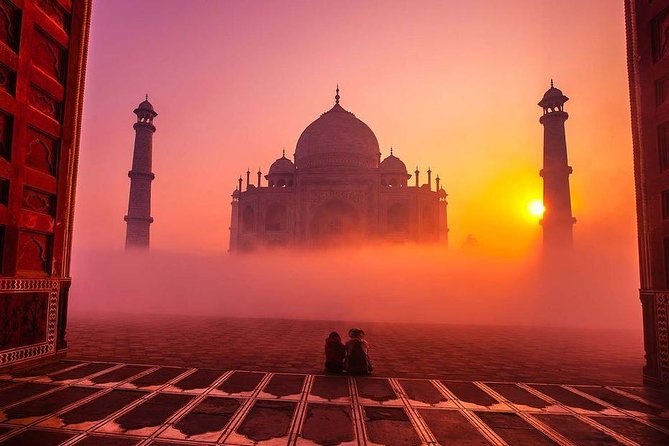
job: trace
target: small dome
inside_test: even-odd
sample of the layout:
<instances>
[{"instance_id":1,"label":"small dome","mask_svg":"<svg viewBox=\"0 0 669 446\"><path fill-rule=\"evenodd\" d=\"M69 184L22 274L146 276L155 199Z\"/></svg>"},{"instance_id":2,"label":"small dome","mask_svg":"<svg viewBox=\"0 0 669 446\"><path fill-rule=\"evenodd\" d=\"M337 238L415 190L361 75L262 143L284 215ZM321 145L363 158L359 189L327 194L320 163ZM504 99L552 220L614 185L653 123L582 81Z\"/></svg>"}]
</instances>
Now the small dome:
<instances>
[{"instance_id":1,"label":"small dome","mask_svg":"<svg viewBox=\"0 0 669 446\"><path fill-rule=\"evenodd\" d=\"M269 175L278 174L291 174L291 175L295 173L295 166L292 161L287 158L284 155L271 164L269 171Z\"/></svg>"},{"instance_id":2,"label":"small dome","mask_svg":"<svg viewBox=\"0 0 669 446\"><path fill-rule=\"evenodd\" d=\"M153 111L154 109L151 103L147 100L143 101L139 104L138 109L143 110L148 110Z\"/></svg>"},{"instance_id":3,"label":"small dome","mask_svg":"<svg viewBox=\"0 0 669 446\"><path fill-rule=\"evenodd\" d=\"M391 154L381 162L379 168L382 173L398 173L407 174L407 169L405 163L398 158Z\"/></svg>"},{"instance_id":4,"label":"small dome","mask_svg":"<svg viewBox=\"0 0 669 446\"><path fill-rule=\"evenodd\" d=\"M138 106L133 112L139 116L141 113L145 118L147 114L154 117L158 115L157 114L154 109L153 105L148 101L148 95L147 95L145 100L141 102Z\"/></svg>"},{"instance_id":5,"label":"small dome","mask_svg":"<svg viewBox=\"0 0 669 446\"><path fill-rule=\"evenodd\" d=\"M544 101L545 99L560 98L564 96L563 92L559 89L554 87L552 87L546 91L543 97Z\"/></svg>"},{"instance_id":6,"label":"small dome","mask_svg":"<svg viewBox=\"0 0 669 446\"><path fill-rule=\"evenodd\" d=\"M564 104L569 98L565 96L561 90L553 86L553 82L551 79L551 85L549 89L545 92L542 99L538 104L540 106L545 108L554 106Z\"/></svg>"}]
</instances>

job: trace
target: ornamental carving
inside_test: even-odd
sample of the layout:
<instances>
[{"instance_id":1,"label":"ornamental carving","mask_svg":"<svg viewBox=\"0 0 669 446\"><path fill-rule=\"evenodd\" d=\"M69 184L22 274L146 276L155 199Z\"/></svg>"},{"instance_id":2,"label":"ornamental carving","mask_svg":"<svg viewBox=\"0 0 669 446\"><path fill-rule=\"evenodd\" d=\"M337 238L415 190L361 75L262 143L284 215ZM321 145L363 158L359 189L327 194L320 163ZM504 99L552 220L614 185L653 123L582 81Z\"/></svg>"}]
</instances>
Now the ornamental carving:
<instances>
[{"instance_id":1,"label":"ornamental carving","mask_svg":"<svg viewBox=\"0 0 669 446\"><path fill-rule=\"evenodd\" d=\"M37 279L0 279L0 365L25 361L51 353L55 352L59 284L57 280Z\"/></svg>"},{"instance_id":2,"label":"ornamental carving","mask_svg":"<svg viewBox=\"0 0 669 446\"><path fill-rule=\"evenodd\" d=\"M12 293L0 293L0 350L6 350L12 348L21 347L46 341L47 322L48 292L14 292Z\"/></svg>"},{"instance_id":3,"label":"ornamental carving","mask_svg":"<svg viewBox=\"0 0 669 446\"><path fill-rule=\"evenodd\" d=\"M20 12L12 3L7 0L0 0L0 40L9 47L14 50L16 50L20 31Z\"/></svg>"},{"instance_id":4,"label":"ornamental carving","mask_svg":"<svg viewBox=\"0 0 669 446\"><path fill-rule=\"evenodd\" d=\"M660 375L663 382L669 382L669 294L656 294L655 297L656 301L657 319L657 327L658 363L660 370Z\"/></svg>"},{"instance_id":5,"label":"ornamental carving","mask_svg":"<svg viewBox=\"0 0 669 446\"><path fill-rule=\"evenodd\" d=\"M68 14L64 11L62 7L53 0L38 0L37 3L38 8L61 28L65 31L68 31L69 18Z\"/></svg>"},{"instance_id":6,"label":"ornamental carving","mask_svg":"<svg viewBox=\"0 0 669 446\"><path fill-rule=\"evenodd\" d=\"M54 195L28 188L24 188L22 203L23 208L31 211L53 216L54 212Z\"/></svg>"},{"instance_id":7,"label":"ornamental carving","mask_svg":"<svg viewBox=\"0 0 669 446\"><path fill-rule=\"evenodd\" d=\"M0 65L0 89L5 90L9 95L14 95L15 81L15 73L7 67L1 64Z\"/></svg>"},{"instance_id":8,"label":"ornamental carving","mask_svg":"<svg viewBox=\"0 0 669 446\"><path fill-rule=\"evenodd\" d=\"M60 104L57 100L41 90L31 85L31 89L29 95L29 104L39 111L56 120L60 120Z\"/></svg>"},{"instance_id":9,"label":"ornamental carving","mask_svg":"<svg viewBox=\"0 0 669 446\"><path fill-rule=\"evenodd\" d=\"M352 152L335 152L331 153L319 153L300 157L296 162L302 169L314 167L331 167L374 168L378 167L378 156L373 156Z\"/></svg>"},{"instance_id":10,"label":"ornamental carving","mask_svg":"<svg viewBox=\"0 0 669 446\"><path fill-rule=\"evenodd\" d=\"M313 207L319 206L329 201L338 200L349 202L359 205L366 203L366 192L360 191L326 190L328 191L314 191L310 193L310 205Z\"/></svg>"},{"instance_id":11,"label":"ornamental carving","mask_svg":"<svg viewBox=\"0 0 669 446\"><path fill-rule=\"evenodd\" d=\"M48 273L49 259L49 245L50 239L49 235L30 231L21 231L19 235L19 245L17 265L17 269L23 271L37 272L44 273Z\"/></svg>"},{"instance_id":12,"label":"ornamental carving","mask_svg":"<svg viewBox=\"0 0 669 446\"><path fill-rule=\"evenodd\" d=\"M652 38L653 60L656 62L664 58L669 52L669 10L665 9L653 19L651 23L652 31Z\"/></svg>"},{"instance_id":13,"label":"ornamental carving","mask_svg":"<svg viewBox=\"0 0 669 446\"><path fill-rule=\"evenodd\" d=\"M28 129L28 144L26 150L26 165L35 169L54 176L56 172L56 167L57 149L58 145L56 140L30 127Z\"/></svg>"},{"instance_id":14,"label":"ornamental carving","mask_svg":"<svg viewBox=\"0 0 669 446\"><path fill-rule=\"evenodd\" d=\"M54 42L40 31L36 31L34 35L35 40L32 55L32 60L33 64L52 77L60 82L62 79L63 71L64 51Z\"/></svg>"}]
</instances>

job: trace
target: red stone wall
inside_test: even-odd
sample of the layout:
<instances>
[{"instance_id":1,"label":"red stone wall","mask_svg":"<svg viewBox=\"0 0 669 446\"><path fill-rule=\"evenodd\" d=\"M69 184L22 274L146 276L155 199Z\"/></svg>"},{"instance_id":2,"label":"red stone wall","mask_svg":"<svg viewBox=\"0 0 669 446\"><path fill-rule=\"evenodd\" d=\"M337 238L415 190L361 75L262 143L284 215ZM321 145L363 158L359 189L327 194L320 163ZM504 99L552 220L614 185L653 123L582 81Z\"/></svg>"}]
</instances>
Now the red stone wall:
<instances>
[{"instance_id":1,"label":"red stone wall","mask_svg":"<svg viewBox=\"0 0 669 446\"><path fill-rule=\"evenodd\" d=\"M669 61L669 0L626 0L625 4L632 125L633 134L641 281L641 300L643 312L646 364L644 368L644 379L650 383L669 386L669 348L667 312L669 291L669 242L669 215L662 210L662 193L669 190L669 103L668 99Z\"/></svg>"},{"instance_id":2,"label":"red stone wall","mask_svg":"<svg viewBox=\"0 0 669 446\"><path fill-rule=\"evenodd\" d=\"M65 329L73 208L86 52L90 15L90 0L0 0L0 247L2 260L0 270L0 367L55 355L59 349L65 349Z\"/></svg>"}]
</instances>

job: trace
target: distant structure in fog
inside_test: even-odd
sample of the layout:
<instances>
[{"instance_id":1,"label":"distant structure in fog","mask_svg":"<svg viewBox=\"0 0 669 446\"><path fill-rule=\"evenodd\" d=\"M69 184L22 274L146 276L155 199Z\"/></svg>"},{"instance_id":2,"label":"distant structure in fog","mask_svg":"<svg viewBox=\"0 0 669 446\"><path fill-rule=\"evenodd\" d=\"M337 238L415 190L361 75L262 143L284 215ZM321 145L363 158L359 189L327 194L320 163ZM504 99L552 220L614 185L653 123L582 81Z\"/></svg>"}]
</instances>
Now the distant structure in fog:
<instances>
[{"instance_id":1,"label":"distant structure in fog","mask_svg":"<svg viewBox=\"0 0 669 446\"><path fill-rule=\"evenodd\" d=\"M137 120L133 127L136 133L135 138L132 168L128 173L130 180L130 188L128 213L123 219L127 222L126 243L126 249L133 248L148 249L150 242L150 225L153 221L151 215L151 184L155 176L152 172L152 142L153 134L156 130L153 120L157 115L147 97L133 112L137 115Z\"/></svg>"},{"instance_id":2,"label":"distant structure in fog","mask_svg":"<svg viewBox=\"0 0 669 446\"><path fill-rule=\"evenodd\" d=\"M390 155L381 161L381 154L376 136L366 124L339 104L340 96L337 87L334 106L307 127L298 139L293 162L284 154L271 165L265 178L268 185L262 186L262 172L258 170L256 184L251 183L251 170L246 171L245 185L241 175L233 195L230 243L230 251L248 251L258 247L275 246L342 246L370 240L429 242L447 242L447 195L437 175L433 186L432 172L428 167L426 183L420 184L418 167L414 173L414 186L409 186L408 181L411 177L404 162L394 155L391 147Z\"/></svg>"},{"instance_id":3,"label":"distant structure in fog","mask_svg":"<svg viewBox=\"0 0 669 446\"><path fill-rule=\"evenodd\" d=\"M544 110L539 122L544 126L543 168L540 173L544 183L543 198L545 212L541 223L543 227L543 244L546 249L567 248L573 246L573 225L577 220L572 216L569 177L573 169L568 165L565 132L565 122L568 118L568 114L564 110L564 105L568 98L559 89L555 88L551 79L551 85L538 104Z\"/></svg>"}]
</instances>

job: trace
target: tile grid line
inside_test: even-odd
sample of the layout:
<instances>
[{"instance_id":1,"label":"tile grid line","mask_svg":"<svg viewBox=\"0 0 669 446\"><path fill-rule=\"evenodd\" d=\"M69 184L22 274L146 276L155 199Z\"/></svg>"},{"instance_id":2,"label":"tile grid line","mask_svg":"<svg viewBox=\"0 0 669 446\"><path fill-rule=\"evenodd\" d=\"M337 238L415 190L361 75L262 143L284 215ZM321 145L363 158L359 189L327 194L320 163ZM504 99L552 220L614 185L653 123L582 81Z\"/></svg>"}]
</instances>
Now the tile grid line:
<instances>
[{"instance_id":1,"label":"tile grid line","mask_svg":"<svg viewBox=\"0 0 669 446\"><path fill-rule=\"evenodd\" d=\"M84 380L89 376L102 374L108 371L110 369L106 369L75 380L71 380L68 382L62 382L52 381L48 382L44 381L35 381L44 377L40 376L34 376L27 380L23 380L17 383L19 384L32 383L50 385L54 384L54 387L43 392L38 393L14 402L0 408L1 412L16 406L30 401L39 398L75 385ZM4 437L0 436L0 440ZM75 366L71 369L77 368Z\"/></svg>"},{"instance_id":2,"label":"tile grid line","mask_svg":"<svg viewBox=\"0 0 669 446\"><path fill-rule=\"evenodd\" d=\"M32 427L37 427L38 424L52 417L87 403L98 397L109 393L116 388L116 386L123 384L126 381L122 381L111 387L94 387L100 391L80 400L74 402L55 412L52 412L36 419L29 423L21 426L0 437L0 441L4 441L7 439L27 430ZM81 381L93 376L97 376L105 373L107 369L84 377L80 379L55 388L54 390L39 395L39 397L53 393L59 390L65 390L66 388L75 386ZM35 399L34 398L24 400L18 404L24 402L28 402ZM135 375L127 379L133 379ZM148 373L150 370L144 372Z\"/></svg>"},{"instance_id":3,"label":"tile grid line","mask_svg":"<svg viewBox=\"0 0 669 446\"><path fill-rule=\"evenodd\" d=\"M669 411L669 408L645 399L641 396L630 393L620 389L613 386L605 386L604 388L616 393L629 399L631 399L646 405L659 409L663 411Z\"/></svg>"},{"instance_id":4,"label":"tile grid line","mask_svg":"<svg viewBox=\"0 0 669 446\"><path fill-rule=\"evenodd\" d=\"M13 431L24 431L38 423L44 422L44 418L52 417L77 407L106 394L127 382L136 379L140 376L148 375L161 367L153 367L130 377L111 386L106 385L84 384L93 389L100 389L101 391L97 392L90 396L77 401L57 411L41 417L26 425ZM557 401L533 388L528 388L528 386L522 383L514 383L519 387L524 389L542 399L551 403L556 403L560 406L565 408L569 413L580 420L589 424L601 431L617 439L626 439L626 444L635 445L638 444L624 437L590 419L582 414L575 413L571 407ZM62 385L56 385L54 389L19 401L6 407L11 407L32 400L69 387L80 385L90 382L90 378L108 373L112 371L121 368L125 364L119 364L113 365L111 363L109 367L81 378L69 381L65 381L61 382ZM643 418L638 412L623 410L612 404L602 401L595 397L586 393L580 391L576 387L573 391L571 387L563 386L562 387L571 392L581 396L604 406L619 411L623 414L655 429L664 432L665 430L654 425L649 421ZM195 372L197 369L187 370L187 371L171 380L165 384L155 389L132 404L135 407L158 393L165 393L165 388L178 381ZM110 415L104 419L97 422L95 426L103 424L110 419L117 418L120 414L126 412L127 406ZM96 428L94 427L73 438L64 443L70 445L82 440L86 435L87 432ZM41 376L35 376L26 380L16 381L18 384L30 381L40 382ZM68 370L73 370L88 364L82 363L59 371L58 374L63 373ZM510 407L520 415L525 413L513 403L508 402ZM294 424L297 416L298 408L293 418L289 432L300 432L295 430ZM184 407L171 417L182 415L188 410ZM270 379L266 376L258 385L264 387ZM499 400L507 402L506 398L503 397L499 398L482 388L482 390ZM260 389L256 388L255 396L250 397L255 402ZM393 391L401 397L403 392L398 392L398 388L393 387ZM459 398L450 398L460 407ZM210 391L217 386L210 384L206 391ZM144 443L149 440L145 437L137 439ZM313 375L306 375L305 380L309 379L313 380ZM52 431L57 431L58 429L45 428L45 430ZM359 410L363 409L358 400L357 403ZM393 386L393 379L388 379L388 382ZM413 408L410 402L406 403L402 403ZM131 437L135 437L135 434L125 434ZM224 377L219 377L217 381L222 381ZM470 410L463 407L465 413ZM400 390L401 388L398 381L396 383ZM303 388L303 394L302 398L305 398L305 393ZM543 432L543 429L533 426L534 427ZM111 433L108 435L113 438L114 434ZM442 390L432 381L440 391ZM354 383L356 391L357 396L357 387ZM194 395L202 395L195 392ZM66 428L60 431L68 431ZM177 392L186 394L188 392ZM604 416L611 416L604 414L600 414ZM225 373L232 373L231 370ZM471 415L479 419L474 414ZM165 422L165 427L169 423ZM361 423L363 418L360 416ZM136 389L141 391L141 388ZM177 393L175 392L167 392L170 393ZM621 395L626 397L628 395ZM496 392L491 389L492 392ZM651 406L656 407L656 405Z\"/></svg>"},{"instance_id":5,"label":"tile grid line","mask_svg":"<svg viewBox=\"0 0 669 446\"><path fill-rule=\"evenodd\" d=\"M24 378L16 378L9 374L4 374L0 376L1 380L11 381L11 384L1 389L3 392L7 390L15 388L23 384L33 382L41 377L41 375L35 375ZM68 371L74 369L83 365L85 363L80 363L82 364L77 364L66 369L60 371ZM0 409L4 409L4 407L0 407Z\"/></svg>"},{"instance_id":6,"label":"tile grid line","mask_svg":"<svg viewBox=\"0 0 669 446\"><path fill-rule=\"evenodd\" d=\"M386 378L393 390L403 403L405 412L406 412L414 428L417 432L423 443L429 445L437 445L438 443L435 437L420 414L418 412L411 404L408 399L408 397L398 381L394 378Z\"/></svg>"},{"instance_id":7,"label":"tile grid line","mask_svg":"<svg viewBox=\"0 0 669 446\"><path fill-rule=\"evenodd\" d=\"M467 408L454 393L453 393L442 383L438 380L429 380L437 389L440 392L447 398L455 403L461 413L482 435L495 446L509 446L494 430L487 425L472 411Z\"/></svg>"},{"instance_id":8,"label":"tile grid line","mask_svg":"<svg viewBox=\"0 0 669 446\"><path fill-rule=\"evenodd\" d=\"M30 382L35 380L44 376L48 376L50 374L38 375L34 375L22 377L13 377L10 372L0 376L1 379L10 379L13 381L21 383L22 382ZM78 364L74 364L69 367L55 371L55 372L51 374L57 374L73 370L75 369L91 363L96 363L99 361L83 361Z\"/></svg>"},{"instance_id":9,"label":"tile grid line","mask_svg":"<svg viewBox=\"0 0 669 446\"><path fill-rule=\"evenodd\" d=\"M577 387L564 385L561 387L563 387L579 395L589 399L595 402L608 408L616 410L622 413L628 417L632 418L636 420L641 423L653 428L664 433L669 433L669 429L659 426L653 424L645 417L633 411L621 408L607 402L587 393L580 390Z\"/></svg>"},{"instance_id":10,"label":"tile grid line","mask_svg":"<svg viewBox=\"0 0 669 446\"><path fill-rule=\"evenodd\" d=\"M301 435L302 427L306 417L308 403L308 399L313 382L314 376L312 375L306 375L301 397L295 410L295 414L293 418L289 432L288 445L293 446L296 444Z\"/></svg>"},{"instance_id":11,"label":"tile grid line","mask_svg":"<svg viewBox=\"0 0 669 446\"><path fill-rule=\"evenodd\" d=\"M145 393L141 397L125 406L101 419L96 421L89 427L82 431L78 431L78 435L64 443L60 446L68 446L77 442L86 437L87 434L93 431L98 427L115 418L140 404L148 399L152 392L141 391ZM131 376L123 380L117 382L112 385L103 386L112 390L127 390L125 389L119 389L119 387L131 381L147 375L161 368L160 366L155 366ZM132 391L137 391L134 389L126 389Z\"/></svg>"},{"instance_id":12,"label":"tile grid line","mask_svg":"<svg viewBox=\"0 0 669 446\"><path fill-rule=\"evenodd\" d=\"M474 384L495 398L509 405L513 409L517 416L518 416L539 431L562 446L577 446L559 433L530 415L519 408L517 404L511 401L498 392L481 382L474 382ZM547 413L539 409L539 413Z\"/></svg>"},{"instance_id":13,"label":"tile grid line","mask_svg":"<svg viewBox=\"0 0 669 446\"><path fill-rule=\"evenodd\" d=\"M193 399L171 415L162 423L162 425L143 441L137 444L137 446L144 446L157 437L175 422L179 420L189 412L208 396L210 392L227 379L235 372L233 371L227 371L218 378L200 394L193 394L185 392L180 392L185 395L193 395Z\"/></svg>"},{"instance_id":14,"label":"tile grid line","mask_svg":"<svg viewBox=\"0 0 669 446\"><path fill-rule=\"evenodd\" d=\"M365 417L362 405L360 403L356 380L352 376L347 377L349 388L349 393L351 401L351 406L357 442L359 446L367 446L367 438L366 425L364 421Z\"/></svg>"},{"instance_id":15,"label":"tile grid line","mask_svg":"<svg viewBox=\"0 0 669 446\"><path fill-rule=\"evenodd\" d=\"M225 444L225 441L238 429L248 413L252 408L260 391L264 388L274 375L271 371L265 374L265 375L247 398L248 398L238 410L233 418L229 422L216 442L218 444Z\"/></svg>"},{"instance_id":16,"label":"tile grid line","mask_svg":"<svg viewBox=\"0 0 669 446\"><path fill-rule=\"evenodd\" d=\"M561 405L573 416L583 422L601 431L610 436L619 442L629 446L640 446L636 442L599 423L583 414L579 413L570 406L562 403L532 387L527 384L520 383L517 385L534 394L539 397L543 398L552 403Z\"/></svg>"},{"instance_id":17,"label":"tile grid line","mask_svg":"<svg viewBox=\"0 0 669 446\"><path fill-rule=\"evenodd\" d=\"M0 442L19 434L55 415L70 410L108 393L111 389L99 387L92 387L99 390L89 396L73 402L57 411L41 416L25 424L19 423L6 423L17 427L3 435L0 435ZM2 414L6 410L17 406L66 389L75 386L89 377L93 377L98 376L112 370L118 369L120 365L116 365L77 379L74 379L59 383L55 382L51 382L29 381L44 384L55 384L54 388L49 390L18 401L6 406L2 410ZM79 367L73 367L69 369L73 370ZM35 379L43 378L38 375ZM86 365L82 363L78 366Z\"/></svg>"},{"instance_id":18,"label":"tile grid line","mask_svg":"<svg viewBox=\"0 0 669 446\"><path fill-rule=\"evenodd\" d=\"M98 421L83 432L75 439L78 441L84 438L89 434L93 433L100 427L129 412L140 405L160 394L162 389L192 374L195 369L189 369L168 381L154 390L142 390L142 388L129 389L127 388L121 388L121 386L129 383L129 382L145 376L161 368L159 365L156 369L144 371L112 386L112 389L146 392L143 396L118 410ZM137 436L140 441L141 437L131 434L126 435ZM103 434L109 434L106 432L100 432Z\"/></svg>"},{"instance_id":19,"label":"tile grid line","mask_svg":"<svg viewBox=\"0 0 669 446\"><path fill-rule=\"evenodd\" d=\"M156 394L161 393L166 388L171 386L194 373L197 369L192 369L170 380L158 389L149 393L135 402L128 405L99 421L80 435L69 442L60 446L68 446L83 440L89 434L93 433L96 428L126 413L148 400ZM124 434L101 432L99 435L114 438L127 438L118 436L123 435L129 435L140 442L144 442L146 437L142 437L132 434ZM231 374L235 371L226 371L215 381L221 381L214 385L220 385L220 382L224 381L223 376L229 374ZM184 392L166 392L172 394L177 394L182 393L186 395L197 395L197 393ZM137 380L138 374L124 381ZM141 372L141 376L147 375L150 371ZM199 442L196 444L215 444L213 443L205 443ZM215 388L213 383L207 389L210 387ZM159 369L161 367L156 367L155 370ZM132 391L136 389L127 389ZM166 425L167 421L162 424ZM137 446L141 443L137 443Z\"/></svg>"}]
</instances>

